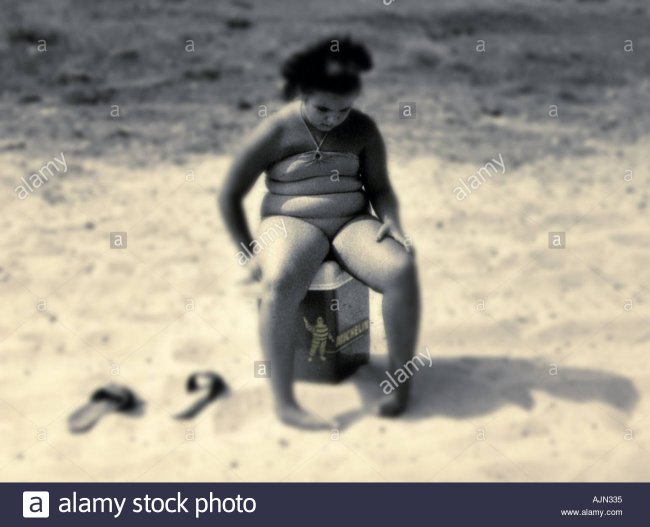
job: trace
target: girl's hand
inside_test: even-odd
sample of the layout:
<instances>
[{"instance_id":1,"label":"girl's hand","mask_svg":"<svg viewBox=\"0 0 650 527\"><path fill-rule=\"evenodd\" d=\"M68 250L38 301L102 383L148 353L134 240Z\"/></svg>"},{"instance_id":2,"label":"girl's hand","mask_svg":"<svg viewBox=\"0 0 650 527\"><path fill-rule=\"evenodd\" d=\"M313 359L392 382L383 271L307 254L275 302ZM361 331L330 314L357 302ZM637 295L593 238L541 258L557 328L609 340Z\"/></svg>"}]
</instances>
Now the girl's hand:
<instances>
[{"instance_id":1,"label":"girl's hand","mask_svg":"<svg viewBox=\"0 0 650 527\"><path fill-rule=\"evenodd\" d=\"M394 239L403 246L408 253L413 253L412 243L406 239L400 228L393 222L390 220L386 220L388 221L384 221L377 234L376 241L379 242L384 238L388 236Z\"/></svg>"}]
</instances>

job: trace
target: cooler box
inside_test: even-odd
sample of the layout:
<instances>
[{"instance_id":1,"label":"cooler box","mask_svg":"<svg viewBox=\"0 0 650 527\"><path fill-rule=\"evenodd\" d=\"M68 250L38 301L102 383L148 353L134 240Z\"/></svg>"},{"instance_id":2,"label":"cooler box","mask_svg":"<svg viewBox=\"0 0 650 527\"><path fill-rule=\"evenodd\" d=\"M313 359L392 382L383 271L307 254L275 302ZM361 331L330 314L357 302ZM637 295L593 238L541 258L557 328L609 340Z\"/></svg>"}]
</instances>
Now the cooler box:
<instances>
[{"instance_id":1,"label":"cooler box","mask_svg":"<svg viewBox=\"0 0 650 527\"><path fill-rule=\"evenodd\" d=\"M297 337L297 346L295 352L295 379L321 382L338 382L352 374L358 367L368 362L370 349L369 326L369 288L341 269L336 261L325 260L312 281L309 291L299 308L300 326Z\"/></svg>"}]
</instances>

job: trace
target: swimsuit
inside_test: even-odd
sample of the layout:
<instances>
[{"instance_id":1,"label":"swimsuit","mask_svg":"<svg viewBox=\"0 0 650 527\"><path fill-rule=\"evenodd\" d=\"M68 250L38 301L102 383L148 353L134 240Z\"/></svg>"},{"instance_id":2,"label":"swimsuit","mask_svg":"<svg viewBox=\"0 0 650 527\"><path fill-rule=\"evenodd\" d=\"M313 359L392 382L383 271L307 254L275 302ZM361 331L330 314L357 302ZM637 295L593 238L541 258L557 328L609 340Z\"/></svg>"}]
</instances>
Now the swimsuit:
<instances>
[{"instance_id":1,"label":"swimsuit","mask_svg":"<svg viewBox=\"0 0 650 527\"><path fill-rule=\"evenodd\" d=\"M266 184L268 191L263 200L261 218L273 215L292 216L308 222L321 229L331 241L336 233L348 222L359 215L370 213L369 203L359 173L359 157L355 154L347 152L322 151L312 136L317 149L302 153L291 155L269 166L266 171Z\"/></svg>"}]
</instances>

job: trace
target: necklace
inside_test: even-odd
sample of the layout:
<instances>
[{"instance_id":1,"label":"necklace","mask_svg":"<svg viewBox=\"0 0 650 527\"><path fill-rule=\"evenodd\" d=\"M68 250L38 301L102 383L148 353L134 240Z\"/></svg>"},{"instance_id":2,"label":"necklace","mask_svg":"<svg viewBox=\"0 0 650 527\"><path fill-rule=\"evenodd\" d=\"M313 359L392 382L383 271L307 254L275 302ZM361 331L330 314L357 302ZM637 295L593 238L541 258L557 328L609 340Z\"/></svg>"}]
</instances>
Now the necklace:
<instances>
[{"instance_id":1,"label":"necklace","mask_svg":"<svg viewBox=\"0 0 650 527\"><path fill-rule=\"evenodd\" d=\"M330 131L326 132L319 144L318 142L317 142L307 124L303 115L303 106L301 103L300 111L301 119L308 131L312 140L316 146L316 150L314 154L314 159L319 161L322 157L320 150L321 145L323 144L329 132Z\"/></svg>"}]
</instances>

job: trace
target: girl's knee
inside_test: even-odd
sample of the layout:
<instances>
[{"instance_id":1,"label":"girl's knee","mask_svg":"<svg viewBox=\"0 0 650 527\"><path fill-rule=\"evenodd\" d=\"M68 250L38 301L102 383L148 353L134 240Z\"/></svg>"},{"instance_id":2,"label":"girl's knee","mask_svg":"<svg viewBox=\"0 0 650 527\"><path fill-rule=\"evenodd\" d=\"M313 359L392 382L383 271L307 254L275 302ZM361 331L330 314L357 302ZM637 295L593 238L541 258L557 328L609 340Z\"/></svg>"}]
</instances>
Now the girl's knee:
<instances>
[{"instance_id":1,"label":"girl's knee","mask_svg":"<svg viewBox=\"0 0 650 527\"><path fill-rule=\"evenodd\" d=\"M267 301L290 300L304 296L305 291L303 291L304 287L300 286L294 275L285 272L277 275L267 277L263 276L262 283L262 294Z\"/></svg>"},{"instance_id":2,"label":"girl's knee","mask_svg":"<svg viewBox=\"0 0 650 527\"><path fill-rule=\"evenodd\" d=\"M416 285L417 279L417 269L415 259L412 255L405 253L398 258L396 260L388 271L384 286L385 286L385 289L392 288L403 288L410 285Z\"/></svg>"}]
</instances>

